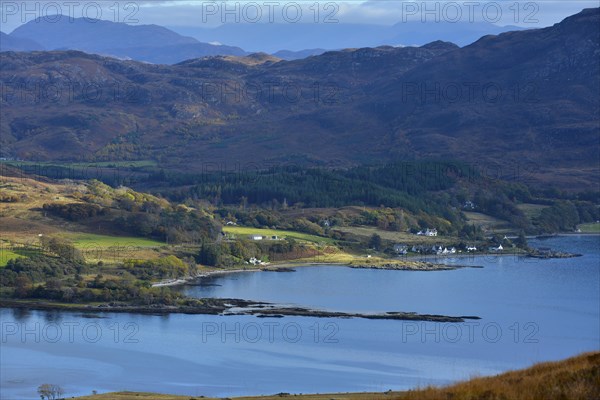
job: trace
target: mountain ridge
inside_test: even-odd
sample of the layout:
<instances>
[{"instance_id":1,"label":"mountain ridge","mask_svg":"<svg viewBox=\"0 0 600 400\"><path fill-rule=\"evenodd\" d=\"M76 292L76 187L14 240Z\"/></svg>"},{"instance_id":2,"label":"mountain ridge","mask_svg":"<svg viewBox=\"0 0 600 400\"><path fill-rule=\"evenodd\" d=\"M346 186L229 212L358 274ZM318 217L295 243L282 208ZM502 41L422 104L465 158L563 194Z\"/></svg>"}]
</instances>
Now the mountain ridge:
<instances>
[{"instance_id":1,"label":"mountain ridge","mask_svg":"<svg viewBox=\"0 0 600 400\"><path fill-rule=\"evenodd\" d=\"M173 64L187 59L215 55L246 55L245 51L237 47L204 43L190 37L183 36L165 27L153 24L147 25L132 25L104 20L93 20L86 18L70 18L65 15L50 22L43 18L38 18L18 27L8 36L13 40L39 41L45 50L77 50L124 59L131 59L158 64Z\"/></svg>"},{"instance_id":2,"label":"mountain ridge","mask_svg":"<svg viewBox=\"0 0 600 400\"><path fill-rule=\"evenodd\" d=\"M255 52L266 52L283 59L294 60L321 54L326 51L345 48L376 47L386 45L401 46L419 46L441 38L464 45L485 33L495 33L522 28L510 26L501 27L488 23L463 23L460 30L455 24L439 23L425 25L421 23L405 22L392 25L338 24L249 24L238 24L213 28L170 28L153 24L145 25L131 24L85 18L73 18L57 15L50 19L41 17L19 26L10 33L3 36L5 42L20 42L22 45L0 45L0 51L65 50L77 50L124 59L132 59L145 62L164 64L175 64L187 59L218 55L228 55L241 56ZM316 49L315 43L327 44Z\"/></svg>"},{"instance_id":3,"label":"mountain ridge","mask_svg":"<svg viewBox=\"0 0 600 400\"><path fill-rule=\"evenodd\" d=\"M0 51L27 51L44 50L43 46L33 40L13 37L1 31L0 32Z\"/></svg>"},{"instance_id":4,"label":"mountain ridge","mask_svg":"<svg viewBox=\"0 0 600 400\"><path fill-rule=\"evenodd\" d=\"M119 160L153 158L166 168L200 170L205 162L274 165L293 163L304 165L342 166L407 159L458 159L491 168L527 168L529 180L583 187L596 184L598 177L598 107L600 39L596 27L600 17L599 9L588 9L552 27L487 36L464 48L438 41L419 47L380 47L334 51L294 61L278 61L260 56L256 59L217 56L186 61L173 66L145 64L71 52L3 53L0 81L4 86L53 82L102 82L105 97L91 102L78 92L68 104L41 103L43 107L18 102L15 97L2 99L2 156L41 160ZM465 90L454 100L440 89L462 88L471 81L479 85L473 97ZM497 99L482 89L491 83L505 94ZM108 96L114 86L131 89L120 97Z\"/></svg>"},{"instance_id":5,"label":"mountain ridge","mask_svg":"<svg viewBox=\"0 0 600 400\"><path fill-rule=\"evenodd\" d=\"M303 23L290 24L276 23L251 24L247 23L225 24L212 28L184 27L171 27L173 30L206 42L216 41L240 47L250 51L261 51L273 53L283 50L298 51L319 47L327 50L357 47L377 47L382 45L405 46L420 46L439 39L450 41L460 46L468 45L483 35L524 29L516 26L499 26L489 23L479 22L445 23L439 22L433 23L411 22L406 21L390 25L363 24L355 23L351 24Z\"/></svg>"}]
</instances>

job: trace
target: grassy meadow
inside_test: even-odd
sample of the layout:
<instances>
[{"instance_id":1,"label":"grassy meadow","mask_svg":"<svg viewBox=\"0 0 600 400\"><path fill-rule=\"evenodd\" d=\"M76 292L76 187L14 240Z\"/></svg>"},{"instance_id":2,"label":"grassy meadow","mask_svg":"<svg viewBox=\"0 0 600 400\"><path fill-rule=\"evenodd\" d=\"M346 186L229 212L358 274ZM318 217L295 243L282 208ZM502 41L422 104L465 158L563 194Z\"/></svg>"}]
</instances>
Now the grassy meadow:
<instances>
[{"instance_id":1,"label":"grassy meadow","mask_svg":"<svg viewBox=\"0 0 600 400\"><path fill-rule=\"evenodd\" d=\"M67 238L70 239L77 248L86 248L92 246L103 248L118 247L128 246L144 248L155 248L165 246L165 243L150 239L145 238L117 236L106 235L76 232L78 233L70 233L63 235Z\"/></svg>"},{"instance_id":2,"label":"grassy meadow","mask_svg":"<svg viewBox=\"0 0 600 400\"><path fill-rule=\"evenodd\" d=\"M8 249L0 248L0 267L1 267L5 266L10 259L14 259L16 258L23 257L23 255Z\"/></svg>"},{"instance_id":3,"label":"grassy meadow","mask_svg":"<svg viewBox=\"0 0 600 400\"><path fill-rule=\"evenodd\" d=\"M237 237L246 237L250 235L277 236L280 238L292 238L314 243L319 243L332 244L333 240L330 238L313 235L299 232L284 230L259 228L236 226L224 226L222 230L226 233L235 235Z\"/></svg>"},{"instance_id":4,"label":"grassy meadow","mask_svg":"<svg viewBox=\"0 0 600 400\"><path fill-rule=\"evenodd\" d=\"M529 203L524 203L522 204L518 204L517 207L519 209L525 214L527 218L532 219L538 217L543 209L550 207L546 205L533 204Z\"/></svg>"},{"instance_id":5,"label":"grassy meadow","mask_svg":"<svg viewBox=\"0 0 600 400\"><path fill-rule=\"evenodd\" d=\"M510 233L511 229L509 225L506 221L496 218L492 216L477 212L468 212L464 212L468 223L480 227L484 232L488 232L492 231L499 234L503 234Z\"/></svg>"},{"instance_id":6,"label":"grassy meadow","mask_svg":"<svg viewBox=\"0 0 600 400\"><path fill-rule=\"evenodd\" d=\"M112 263L121 262L128 259L149 259L158 258L158 249L167 245L165 243L145 238L116 236L85 233L68 233L63 236L70 240L76 248L82 251L84 258L89 262L96 262L101 261L105 263Z\"/></svg>"},{"instance_id":7,"label":"grassy meadow","mask_svg":"<svg viewBox=\"0 0 600 400\"><path fill-rule=\"evenodd\" d=\"M600 233L600 223L596 222L597 223L590 223L582 224L578 226L582 233Z\"/></svg>"},{"instance_id":8,"label":"grassy meadow","mask_svg":"<svg viewBox=\"0 0 600 400\"><path fill-rule=\"evenodd\" d=\"M155 167L158 165L156 161L150 160L115 161L93 162L50 162L24 161L4 160L0 162L8 165L18 167L38 167L42 170L45 168L53 167L68 168L92 168L96 167L103 168L140 168Z\"/></svg>"},{"instance_id":9,"label":"grassy meadow","mask_svg":"<svg viewBox=\"0 0 600 400\"><path fill-rule=\"evenodd\" d=\"M40 235L62 237L72 242L75 247L82 251L87 261L92 262L104 261L109 263L118 262L128 258L141 259L157 258L156 250L166 243L144 238L112 235L107 233L89 233L80 225L71 221L54 219L49 216L43 211L42 206L47 203L58 204L78 203L82 201L69 194L78 189L76 184L56 182L45 182L27 178L2 176L0 187L3 196L14 196L19 201L7 202L0 202L0 266L4 266L9 259L30 255L39 250L40 240Z\"/></svg>"},{"instance_id":10,"label":"grassy meadow","mask_svg":"<svg viewBox=\"0 0 600 400\"><path fill-rule=\"evenodd\" d=\"M375 227L363 226L350 226L348 227L335 227L334 229L341 232L355 236L364 240L368 240L373 234L377 234L384 240L392 241L397 243L401 243L409 245L418 244L427 244L431 245L436 244L444 245L456 243L456 237L440 236L431 237L416 235L406 232L399 232L382 230Z\"/></svg>"}]
</instances>

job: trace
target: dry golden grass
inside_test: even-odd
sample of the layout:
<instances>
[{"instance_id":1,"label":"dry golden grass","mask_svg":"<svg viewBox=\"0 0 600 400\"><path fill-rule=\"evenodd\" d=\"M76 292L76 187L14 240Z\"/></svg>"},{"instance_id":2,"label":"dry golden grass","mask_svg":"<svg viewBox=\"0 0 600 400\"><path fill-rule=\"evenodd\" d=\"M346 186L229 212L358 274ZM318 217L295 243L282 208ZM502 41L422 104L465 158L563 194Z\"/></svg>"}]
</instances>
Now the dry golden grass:
<instances>
[{"instance_id":1,"label":"dry golden grass","mask_svg":"<svg viewBox=\"0 0 600 400\"><path fill-rule=\"evenodd\" d=\"M15 202L0 202L0 240L5 256L0 256L0 265L5 264L7 259L15 249L30 248L36 248L40 243L39 233L48 236L59 236L72 240L75 246L80 249L88 262L96 262L100 261L111 264L121 262L126 259L155 259L161 254L154 250L164 245L163 243L141 238L126 237L94 234L88 232L89 228L76 223L46 216L42 209L43 205L48 203L61 204L83 202L70 193L86 189L78 182L68 183L41 181L24 177L0 176L0 193L4 196L14 196L20 200Z\"/></svg>"},{"instance_id":2,"label":"dry golden grass","mask_svg":"<svg viewBox=\"0 0 600 400\"><path fill-rule=\"evenodd\" d=\"M508 372L494 377L477 378L462 382L447 388L429 388L408 392L399 397L398 400L436 400L441 399L464 400L595 400L600 399L600 352L585 354L559 362L553 362L541 363L524 370Z\"/></svg>"},{"instance_id":3,"label":"dry golden grass","mask_svg":"<svg viewBox=\"0 0 600 400\"><path fill-rule=\"evenodd\" d=\"M74 185L63 184L54 182L50 183L22 177L10 177L2 176L0 182L0 188L3 194L20 196L23 195L28 196L21 201L10 203L0 203L0 212L9 211L14 212L13 216L17 216L27 212L33 208L41 208L44 203L73 203L81 201L73 197L68 194Z\"/></svg>"},{"instance_id":4,"label":"dry golden grass","mask_svg":"<svg viewBox=\"0 0 600 400\"><path fill-rule=\"evenodd\" d=\"M270 400L292 398L304 400L462 400L600 400L600 351L581 355L563 361L542 363L523 370L509 372L492 377L476 378L444 388L428 388L404 392L323 394L303 395L278 395L258 397L241 397L234 400ZM181 400L200 399L200 397L163 395L144 393L120 392L77 398L81 400Z\"/></svg>"},{"instance_id":5,"label":"dry golden grass","mask_svg":"<svg viewBox=\"0 0 600 400\"><path fill-rule=\"evenodd\" d=\"M27 178L1 176L0 181L0 190L3 195L19 197L20 201L7 203L0 202L0 222L2 239L15 243L28 244L38 244L38 234L53 234L68 228L68 223L59 224L44 215L41 209L44 203L76 203L81 201L68 195L69 187L63 184L43 182Z\"/></svg>"}]
</instances>

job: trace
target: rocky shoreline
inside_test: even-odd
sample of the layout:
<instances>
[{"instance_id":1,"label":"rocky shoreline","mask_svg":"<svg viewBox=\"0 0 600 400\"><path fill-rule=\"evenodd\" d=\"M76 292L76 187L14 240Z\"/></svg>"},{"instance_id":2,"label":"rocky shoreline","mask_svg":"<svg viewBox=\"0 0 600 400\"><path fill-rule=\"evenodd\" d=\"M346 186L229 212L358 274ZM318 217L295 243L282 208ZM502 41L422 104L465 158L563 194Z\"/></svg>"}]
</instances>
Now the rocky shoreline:
<instances>
[{"instance_id":1,"label":"rocky shoreline","mask_svg":"<svg viewBox=\"0 0 600 400\"><path fill-rule=\"evenodd\" d=\"M398 270L399 271L443 271L454 270L464 268L483 268L483 266L457 265L444 264L426 261L416 261L404 260L400 261L390 260L381 260L375 261L365 260L365 262L353 263L316 263L318 265L327 265L327 264L360 269ZM216 269L201 272L196 275L163 281L152 284L153 287L176 286L190 284L203 278L208 278L221 275L250 272L279 272L283 273L296 272L295 268L315 265L315 263L298 264L299 263L282 263L266 267L258 268ZM516 253L487 253L457 254L450 256L428 256L438 258L454 258L493 255L494 256L521 256L544 259L578 257L582 255L556 251L541 251L534 249L528 252ZM416 258L421 256L410 256Z\"/></svg>"},{"instance_id":2,"label":"rocky shoreline","mask_svg":"<svg viewBox=\"0 0 600 400\"><path fill-rule=\"evenodd\" d=\"M569 253L565 252L555 251L545 251L533 250L527 254L527 257L543 259L552 259L571 258L580 257L583 255L581 254Z\"/></svg>"},{"instance_id":3,"label":"rocky shoreline","mask_svg":"<svg viewBox=\"0 0 600 400\"><path fill-rule=\"evenodd\" d=\"M462 268L484 268L480 266L452 265L424 262L417 263L396 263L374 264L360 264L350 265L351 268L364 269L394 270L409 271L439 271L454 270Z\"/></svg>"},{"instance_id":4,"label":"rocky shoreline","mask_svg":"<svg viewBox=\"0 0 600 400\"><path fill-rule=\"evenodd\" d=\"M296 272L296 270L290 267L276 267L274 268L261 268L261 271L264 272Z\"/></svg>"},{"instance_id":5,"label":"rocky shoreline","mask_svg":"<svg viewBox=\"0 0 600 400\"><path fill-rule=\"evenodd\" d=\"M358 318L388 320L443 322L459 323L469 319L481 319L476 316L448 316L442 315L420 314L413 312L388 312L375 314L359 313L352 313L317 310L299 307L288 307L269 303L238 299L212 299L200 299L201 304L169 306L165 305L135 305L124 303L111 303L95 305L54 303L49 301L0 299L0 307L47 311L51 310L72 311L91 313L105 312L149 314L155 315L176 314L197 314L231 316L236 315L253 315L260 318L281 318L287 316L314 317L323 318Z\"/></svg>"},{"instance_id":6,"label":"rocky shoreline","mask_svg":"<svg viewBox=\"0 0 600 400\"><path fill-rule=\"evenodd\" d=\"M351 313L330 311L316 310L297 307L281 307L275 306L272 308L257 310L245 311L234 313L232 315L254 315L261 318L272 317L281 318L287 316L295 316L325 318L358 318L388 320L417 321L461 323L468 319L480 319L480 317L474 316L452 316L425 314L420 314L413 312L389 312L376 314L360 313Z\"/></svg>"}]
</instances>

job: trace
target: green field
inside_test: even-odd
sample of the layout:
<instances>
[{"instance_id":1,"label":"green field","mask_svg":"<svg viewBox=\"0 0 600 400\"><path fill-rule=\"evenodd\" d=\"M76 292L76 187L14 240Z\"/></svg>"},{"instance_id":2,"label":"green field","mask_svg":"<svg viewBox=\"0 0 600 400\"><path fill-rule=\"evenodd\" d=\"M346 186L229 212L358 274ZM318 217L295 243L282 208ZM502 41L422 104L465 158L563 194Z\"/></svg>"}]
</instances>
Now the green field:
<instances>
[{"instance_id":1,"label":"green field","mask_svg":"<svg viewBox=\"0 0 600 400\"><path fill-rule=\"evenodd\" d=\"M92 246L108 248L113 247L131 246L135 247L152 248L160 247L166 245L165 243L150 239L135 237L127 237L104 235L84 233L74 233L65 235L69 239L70 239L77 248L84 248Z\"/></svg>"},{"instance_id":2,"label":"green field","mask_svg":"<svg viewBox=\"0 0 600 400\"><path fill-rule=\"evenodd\" d=\"M23 257L23 255L17 253L11 250L0 248L0 267L4 267L10 259L18 258L19 257Z\"/></svg>"},{"instance_id":3,"label":"green field","mask_svg":"<svg viewBox=\"0 0 600 400\"><path fill-rule=\"evenodd\" d=\"M23 248L12 248L0 247L0 267L5 266L9 260L22 257L27 257L32 256L39 253L39 249Z\"/></svg>"},{"instance_id":4,"label":"green field","mask_svg":"<svg viewBox=\"0 0 600 400\"><path fill-rule=\"evenodd\" d=\"M596 222L597 223L590 223L582 224L578 226L582 233L600 233L600 223Z\"/></svg>"},{"instance_id":5,"label":"green field","mask_svg":"<svg viewBox=\"0 0 600 400\"><path fill-rule=\"evenodd\" d=\"M535 218L539 216L542 210L550 206L545 205L533 204L527 203L523 203L525 204L521 204L517 205L517 208L521 210L526 216L529 219Z\"/></svg>"},{"instance_id":6,"label":"green field","mask_svg":"<svg viewBox=\"0 0 600 400\"><path fill-rule=\"evenodd\" d=\"M511 229L508 222L494 217L486 214L475 212L463 212L467 218L467 223L472 224L479 227L486 232L492 231L498 234L505 234L511 232Z\"/></svg>"},{"instance_id":7,"label":"green field","mask_svg":"<svg viewBox=\"0 0 600 400\"><path fill-rule=\"evenodd\" d=\"M78 163L68 164L69 166L90 167L103 167L112 168L116 167L127 168L134 168L153 167L158 166L156 162L152 160L139 160L137 161L108 161L104 162L82 163Z\"/></svg>"},{"instance_id":8,"label":"green field","mask_svg":"<svg viewBox=\"0 0 600 400\"><path fill-rule=\"evenodd\" d=\"M88 262L96 262L100 261L111 264L115 264L130 259L151 259L158 256L157 250L161 247L166 246L165 243L150 239L134 237L126 237L94 234L82 233L72 233L64 235L67 239L71 240L76 248L82 251L83 255Z\"/></svg>"},{"instance_id":9,"label":"green field","mask_svg":"<svg viewBox=\"0 0 600 400\"><path fill-rule=\"evenodd\" d=\"M124 161L115 161L93 162L84 163L80 162L69 163L69 162L62 163L52 162L17 161L11 160L5 160L0 162L8 165L17 166L33 166L37 165L47 167L90 167L113 168L119 167L122 168L134 168L153 167L157 166L156 161L150 160Z\"/></svg>"},{"instance_id":10,"label":"green field","mask_svg":"<svg viewBox=\"0 0 600 400\"><path fill-rule=\"evenodd\" d=\"M158 256L156 250L167 245L162 242L150 239L133 237L125 237L83 233L65 233L63 236L72 242L75 247L80 250L85 258L89 262L95 262L102 261L108 263L116 263L121 262L127 259L151 259ZM0 267L5 266L8 260L19 257L26 257L34 254L40 250L33 249L15 248L9 247L0 247Z\"/></svg>"},{"instance_id":11,"label":"green field","mask_svg":"<svg viewBox=\"0 0 600 400\"><path fill-rule=\"evenodd\" d=\"M399 232L382 230L374 227L361 226L357 227L335 227L335 230L357 236L366 239L370 238L373 234L379 235L382 239L408 245L417 244L452 244L456 242L456 238L445 236L439 236L431 237L415 235L407 232Z\"/></svg>"},{"instance_id":12,"label":"green field","mask_svg":"<svg viewBox=\"0 0 600 400\"><path fill-rule=\"evenodd\" d=\"M276 235L281 238L285 238L287 237L315 243L323 243L332 244L333 240L329 238L298 232L284 230L270 229L247 227L231 226L223 227L223 231L238 236L246 237L253 234L265 236L274 236Z\"/></svg>"}]
</instances>

